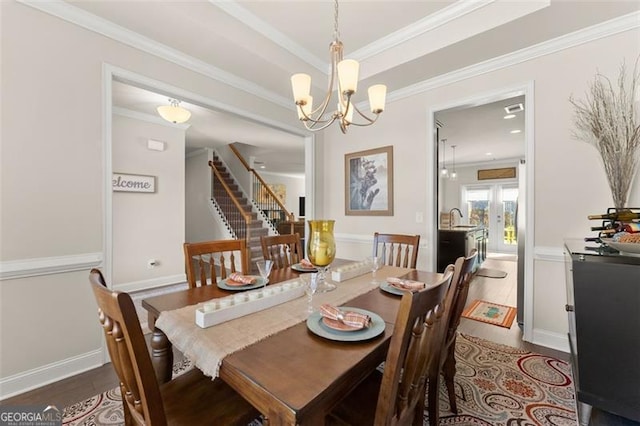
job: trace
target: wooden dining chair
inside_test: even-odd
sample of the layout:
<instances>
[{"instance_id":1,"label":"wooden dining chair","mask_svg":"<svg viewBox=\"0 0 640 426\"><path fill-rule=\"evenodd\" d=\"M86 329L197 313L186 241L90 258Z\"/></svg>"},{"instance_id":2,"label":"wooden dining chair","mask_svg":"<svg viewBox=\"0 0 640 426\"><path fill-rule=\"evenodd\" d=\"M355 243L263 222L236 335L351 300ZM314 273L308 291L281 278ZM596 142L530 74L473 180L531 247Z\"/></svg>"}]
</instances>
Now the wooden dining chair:
<instances>
[{"instance_id":1,"label":"wooden dining chair","mask_svg":"<svg viewBox=\"0 0 640 426\"><path fill-rule=\"evenodd\" d=\"M220 240L190 243L184 243L183 247L185 259L185 267L187 275L187 280L190 288L195 288L199 286L216 283L218 277L222 279L226 278L229 273L238 272L246 274L248 270L248 266L246 248L246 244L244 240L239 239L237 240ZM239 262L236 258L236 254L239 250L240 256Z\"/></svg>"},{"instance_id":2,"label":"wooden dining chair","mask_svg":"<svg viewBox=\"0 0 640 426\"><path fill-rule=\"evenodd\" d=\"M158 384L149 353L132 299L127 293L110 290L104 286L104 279L99 269L92 269L89 278L97 303L99 320L103 328L110 357L120 383L124 415L126 425L145 425L149 426L210 424L231 425L244 425L256 418L260 413L221 379L213 380L194 368L162 385Z\"/></svg>"},{"instance_id":3,"label":"wooden dining chair","mask_svg":"<svg viewBox=\"0 0 640 426\"><path fill-rule=\"evenodd\" d=\"M456 261L454 267L454 273L450 290L447 295L446 304L449 310L447 321L448 321L441 363L441 370L448 393L452 413L458 414L455 394L454 379L456 371L455 348L457 333L457 329L460 323L462 313L466 304L470 283L473 277L473 269L477 259L478 252L474 247L467 257L459 257ZM429 389L430 392L438 392L438 389L433 390ZM432 409L438 410L437 406Z\"/></svg>"},{"instance_id":4,"label":"wooden dining chair","mask_svg":"<svg viewBox=\"0 0 640 426\"><path fill-rule=\"evenodd\" d=\"M304 257L299 233L271 236L260 236L263 258L266 260L273 260L273 269L280 269L287 268L294 264L299 263Z\"/></svg>"},{"instance_id":5,"label":"wooden dining chair","mask_svg":"<svg viewBox=\"0 0 640 426\"><path fill-rule=\"evenodd\" d=\"M373 256L382 256L383 264L400 267L416 269L419 245L420 235L386 234L377 233L374 233Z\"/></svg>"},{"instance_id":6,"label":"wooden dining chair","mask_svg":"<svg viewBox=\"0 0 640 426\"><path fill-rule=\"evenodd\" d=\"M404 292L401 301L382 374L377 370L366 378L340 402L327 418L328 424L345 425L423 425L426 385L438 387L438 381L442 343L445 337L446 325L442 320L445 309L445 296L453 276L453 267L449 266L445 271L441 280L434 285L418 292ZM430 425L437 425L438 418L430 418ZM438 404L437 399L428 404Z\"/></svg>"}]
</instances>

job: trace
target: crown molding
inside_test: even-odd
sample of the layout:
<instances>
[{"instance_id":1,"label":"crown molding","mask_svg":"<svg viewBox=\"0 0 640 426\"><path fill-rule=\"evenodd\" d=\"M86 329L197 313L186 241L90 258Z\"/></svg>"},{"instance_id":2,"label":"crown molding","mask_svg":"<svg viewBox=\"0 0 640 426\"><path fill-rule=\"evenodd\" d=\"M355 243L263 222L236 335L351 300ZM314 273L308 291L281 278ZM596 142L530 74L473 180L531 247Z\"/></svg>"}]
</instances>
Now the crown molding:
<instances>
[{"instance_id":1,"label":"crown molding","mask_svg":"<svg viewBox=\"0 0 640 426\"><path fill-rule=\"evenodd\" d=\"M566 49L640 27L640 12L634 12L593 26L564 35L548 41L485 61L402 88L387 94L387 103L399 100L443 86L451 84L511 66Z\"/></svg>"},{"instance_id":2,"label":"crown molding","mask_svg":"<svg viewBox=\"0 0 640 426\"><path fill-rule=\"evenodd\" d=\"M423 18L416 22L379 39L353 52L350 57L361 62L382 52L430 31L485 6L495 2L497 0L481 0L483 1L464 2L458 1L430 15Z\"/></svg>"},{"instance_id":3,"label":"crown molding","mask_svg":"<svg viewBox=\"0 0 640 426\"><path fill-rule=\"evenodd\" d=\"M288 109L293 109L291 100L264 88L253 82L238 77L219 68L127 29L95 15L82 10L62 0L49 0L45 1L29 0L16 0L20 3L57 17L79 26L107 37L149 54L153 55L218 81Z\"/></svg>"},{"instance_id":4,"label":"crown molding","mask_svg":"<svg viewBox=\"0 0 640 426\"><path fill-rule=\"evenodd\" d=\"M230 1L208 0L211 4L219 8L243 24L262 35L300 59L323 73L328 74L330 66L330 64L320 59L299 44L282 33L251 12L234 1Z\"/></svg>"}]
</instances>

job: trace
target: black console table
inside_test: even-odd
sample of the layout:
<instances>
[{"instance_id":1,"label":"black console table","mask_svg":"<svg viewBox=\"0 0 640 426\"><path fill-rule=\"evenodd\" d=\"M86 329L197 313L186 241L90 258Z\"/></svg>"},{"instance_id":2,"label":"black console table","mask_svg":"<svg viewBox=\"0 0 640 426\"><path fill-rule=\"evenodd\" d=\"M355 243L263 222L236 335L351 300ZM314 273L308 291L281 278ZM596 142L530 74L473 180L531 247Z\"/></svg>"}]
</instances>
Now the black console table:
<instances>
[{"instance_id":1,"label":"black console table","mask_svg":"<svg viewBox=\"0 0 640 426\"><path fill-rule=\"evenodd\" d=\"M580 240L565 240L567 308L569 319L569 338L580 425L588 425L592 407L621 416L640 423L640 257L622 254L612 249Z\"/></svg>"}]
</instances>

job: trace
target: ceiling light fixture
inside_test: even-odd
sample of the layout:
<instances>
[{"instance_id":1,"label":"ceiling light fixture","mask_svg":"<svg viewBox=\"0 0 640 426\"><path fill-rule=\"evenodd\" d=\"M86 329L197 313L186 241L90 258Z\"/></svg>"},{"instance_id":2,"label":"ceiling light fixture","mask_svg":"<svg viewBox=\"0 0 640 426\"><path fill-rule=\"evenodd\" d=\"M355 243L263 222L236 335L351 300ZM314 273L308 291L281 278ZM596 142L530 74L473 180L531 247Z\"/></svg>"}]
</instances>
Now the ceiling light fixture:
<instances>
[{"instance_id":1,"label":"ceiling light fixture","mask_svg":"<svg viewBox=\"0 0 640 426\"><path fill-rule=\"evenodd\" d=\"M507 119L511 119L516 117L515 114L509 114L507 115L506 115L502 118Z\"/></svg>"},{"instance_id":2,"label":"ceiling light fixture","mask_svg":"<svg viewBox=\"0 0 640 426\"><path fill-rule=\"evenodd\" d=\"M442 149L443 155L443 164L442 168L440 172L441 176L445 178L448 177L448 171L446 167L446 158L445 154L446 148L446 143L447 139L442 139L443 147L443 151Z\"/></svg>"},{"instance_id":3,"label":"ceiling light fixture","mask_svg":"<svg viewBox=\"0 0 640 426\"><path fill-rule=\"evenodd\" d=\"M513 129L515 130L511 130L510 133L512 134L516 134L521 133L521 130L519 129Z\"/></svg>"},{"instance_id":4,"label":"ceiling light fixture","mask_svg":"<svg viewBox=\"0 0 640 426\"><path fill-rule=\"evenodd\" d=\"M451 146L453 153L452 171L450 175L449 179L454 181L457 180L457 174L455 164L455 151L456 145L451 145Z\"/></svg>"},{"instance_id":5,"label":"ceiling light fixture","mask_svg":"<svg viewBox=\"0 0 640 426\"><path fill-rule=\"evenodd\" d=\"M314 131L322 130L337 121L342 132L346 133L348 126L352 124L358 126L368 126L374 123L384 109L386 97L386 86L382 84L372 85L368 90L370 109L375 116L370 118L360 111L352 101L352 95L356 93L358 81L359 65L357 61L349 59L343 60L343 43L339 40L338 19L338 1L335 0L334 13L334 41L330 44L331 72L327 92L321 105L313 110L313 98L311 94L311 77L307 74L302 73L294 74L291 79L294 100L297 106L298 117L304 124L307 130ZM337 90L338 101L336 110L325 115L333 94L333 90ZM354 111L365 122L357 123L353 121Z\"/></svg>"},{"instance_id":6,"label":"ceiling light fixture","mask_svg":"<svg viewBox=\"0 0 640 426\"><path fill-rule=\"evenodd\" d=\"M157 107L157 110L160 116L164 119L175 124L183 123L187 121L191 117L191 113L187 110L179 106L180 101L170 98L168 98L170 105L166 105Z\"/></svg>"}]
</instances>

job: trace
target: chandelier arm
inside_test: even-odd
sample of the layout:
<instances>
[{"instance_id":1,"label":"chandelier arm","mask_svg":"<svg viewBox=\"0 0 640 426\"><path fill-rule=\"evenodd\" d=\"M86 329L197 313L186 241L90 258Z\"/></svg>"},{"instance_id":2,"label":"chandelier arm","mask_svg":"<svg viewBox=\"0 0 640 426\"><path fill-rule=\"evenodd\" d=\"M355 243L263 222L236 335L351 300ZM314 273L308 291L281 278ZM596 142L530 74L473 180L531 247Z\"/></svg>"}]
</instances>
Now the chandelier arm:
<instances>
[{"instance_id":1,"label":"chandelier arm","mask_svg":"<svg viewBox=\"0 0 640 426\"><path fill-rule=\"evenodd\" d=\"M329 118L325 120L320 120L321 116L316 119L312 118L311 115L307 115L302 107L303 106L299 104L297 105L301 112L303 116L303 120L302 118L301 121L308 122L306 121L316 124L321 123L325 123L330 120L333 121L331 118Z\"/></svg>"},{"instance_id":2,"label":"chandelier arm","mask_svg":"<svg viewBox=\"0 0 640 426\"><path fill-rule=\"evenodd\" d=\"M371 118L366 115L358 108L357 107L355 103L353 103L352 106L359 116L366 120L367 120L368 123L358 123L352 122L351 124L362 127L371 125L376 122L380 114L375 114L375 118Z\"/></svg>"},{"instance_id":3,"label":"chandelier arm","mask_svg":"<svg viewBox=\"0 0 640 426\"><path fill-rule=\"evenodd\" d=\"M305 126L306 129L310 131L319 131L324 129L331 125L337 118L339 117L334 115L334 116L323 125L320 127L316 128L315 125L321 123L317 121L313 121L313 123L310 127L307 123L308 122L303 122Z\"/></svg>"}]
</instances>

